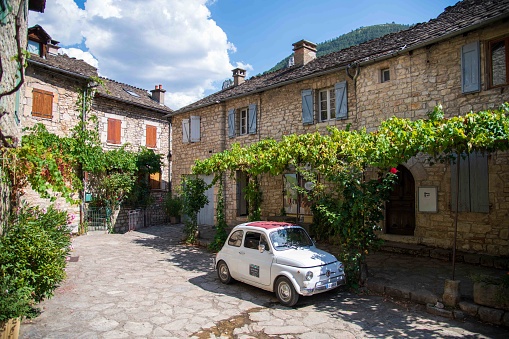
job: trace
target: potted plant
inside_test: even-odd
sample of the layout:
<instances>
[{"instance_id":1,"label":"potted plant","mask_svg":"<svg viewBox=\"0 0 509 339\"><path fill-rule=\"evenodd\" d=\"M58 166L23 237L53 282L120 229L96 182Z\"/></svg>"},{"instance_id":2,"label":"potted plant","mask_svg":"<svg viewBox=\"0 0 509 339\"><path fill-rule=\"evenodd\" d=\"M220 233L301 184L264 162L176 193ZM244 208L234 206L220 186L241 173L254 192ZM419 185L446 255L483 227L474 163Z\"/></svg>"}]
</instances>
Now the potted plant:
<instances>
[{"instance_id":1,"label":"potted plant","mask_svg":"<svg viewBox=\"0 0 509 339\"><path fill-rule=\"evenodd\" d=\"M170 218L170 223L175 224L175 223L179 223L181 222L181 218L182 210L183 206L181 197L178 195L174 195L168 194L165 199L164 202L164 208L166 213Z\"/></svg>"}]
</instances>

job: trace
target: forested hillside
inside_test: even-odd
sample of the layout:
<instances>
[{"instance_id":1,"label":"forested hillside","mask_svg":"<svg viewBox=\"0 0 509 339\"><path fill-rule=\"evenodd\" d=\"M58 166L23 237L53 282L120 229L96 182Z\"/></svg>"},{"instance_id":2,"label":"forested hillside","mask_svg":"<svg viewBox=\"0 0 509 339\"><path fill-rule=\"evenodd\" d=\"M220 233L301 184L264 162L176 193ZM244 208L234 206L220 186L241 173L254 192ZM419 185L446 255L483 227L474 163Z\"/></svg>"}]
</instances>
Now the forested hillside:
<instances>
[{"instance_id":1,"label":"forested hillside","mask_svg":"<svg viewBox=\"0 0 509 339\"><path fill-rule=\"evenodd\" d=\"M412 26L392 23L388 24L383 24L364 27L361 27L349 33L340 36L334 39L317 44L317 57L319 57L334 52L383 36L387 34L407 29ZM275 71L283 68L287 66L289 60L292 54L278 63L272 68L264 73Z\"/></svg>"}]
</instances>

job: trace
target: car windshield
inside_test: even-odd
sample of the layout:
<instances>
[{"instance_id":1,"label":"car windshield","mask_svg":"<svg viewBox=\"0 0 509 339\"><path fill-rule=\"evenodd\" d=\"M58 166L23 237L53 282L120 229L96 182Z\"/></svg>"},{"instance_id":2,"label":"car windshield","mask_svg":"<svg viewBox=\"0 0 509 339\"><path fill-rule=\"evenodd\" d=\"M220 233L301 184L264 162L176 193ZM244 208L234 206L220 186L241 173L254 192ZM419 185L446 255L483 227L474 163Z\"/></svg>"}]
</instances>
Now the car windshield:
<instances>
[{"instance_id":1,"label":"car windshield","mask_svg":"<svg viewBox=\"0 0 509 339\"><path fill-rule=\"evenodd\" d=\"M305 230L299 227L290 227L286 228L280 229L274 231L270 233L270 239L274 249L279 250L285 250L289 248L293 248L306 247L313 246L313 242L308 235Z\"/></svg>"}]
</instances>

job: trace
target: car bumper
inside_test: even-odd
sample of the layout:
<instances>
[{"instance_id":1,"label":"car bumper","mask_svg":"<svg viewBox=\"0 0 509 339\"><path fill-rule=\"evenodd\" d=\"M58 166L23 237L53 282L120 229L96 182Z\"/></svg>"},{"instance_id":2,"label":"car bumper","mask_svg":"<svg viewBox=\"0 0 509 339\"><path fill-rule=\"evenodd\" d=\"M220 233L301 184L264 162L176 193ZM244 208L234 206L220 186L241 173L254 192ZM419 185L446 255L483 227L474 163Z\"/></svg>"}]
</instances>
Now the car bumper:
<instances>
[{"instance_id":1,"label":"car bumper","mask_svg":"<svg viewBox=\"0 0 509 339\"><path fill-rule=\"evenodd\" d=\"M312 287L308 286L301 287L300 294L305 296L309 296L315 294L324 292L346 284L346 279L344 274L333 277L328 279L320 281L316 283Z\"/></svg>"}]
</instances>

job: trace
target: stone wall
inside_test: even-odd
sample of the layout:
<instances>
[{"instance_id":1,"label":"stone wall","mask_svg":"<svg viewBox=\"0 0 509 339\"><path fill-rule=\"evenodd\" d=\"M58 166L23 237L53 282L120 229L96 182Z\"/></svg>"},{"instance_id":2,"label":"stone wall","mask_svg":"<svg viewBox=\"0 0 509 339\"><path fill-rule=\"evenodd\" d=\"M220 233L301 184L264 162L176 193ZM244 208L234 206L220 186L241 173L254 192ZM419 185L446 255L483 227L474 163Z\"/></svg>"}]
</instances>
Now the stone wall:
<instances>
[{"instance_id":1,"label":"stone wall","mask_svg":"<svg viewBox=\"0 0 509 339\"><path fill-rule=\"evenodd\" d=\"M231 147L234 142L246 146L270 136L278 141L282 135L307 133L318 131L325 134L327 126L335 126L342 130L349 124L358 129L364 127L373 132L382 121L394 116L412 119L425 119L435 106L441 103L447 116L463 115L469 112L495 108L509 100L509 92L504 88L488 89L483 65L481 77L483 81L482 89L479 93L461 94L461 46L474 41L481 41L481 64L485 65L485 41L495 37L509 34L506 24L493 25L489 27L442 42L429 45L410 52L404 50L388 59L361 67L355 84L343 70L290 84L252 95L229 100L225 103L202 108L173 117L173 183L178 183L181 175L188 174L195 160L207 158L211 154ZM509 171L508 152L500 152L489 155L488 168L490 213L460 212L458 216L458 250L503 256L509 255L509 224L506 219L509 214ZM430 166L420 157L412 159L403 165L410 170L415 180L415 190L422 186L436 186L438 190L438 213L419 212L416 205L416 227L414 236L405 236L382 234L383 238L399 242L421 244L442 248L451 248L453 239L455 213L451 211L451 169L449 164ZM301 91L305 89L319 90L333 87L335 83L346 81L348 90L348 118L344 120L335 120L306 125L302 124L302 104ZM258 106L257 134L228 138L227 113L231 108L238 109L254 103ZM264 175L261 179L263 195L262 214L264 218L278 215L283 205L283 177ZM243 222L246 218L237 216L237 184L234 176L227 176L226 189L227 222L231 225ZM202 139L199 143L182 144L182 119L192 115L201 116ZM390 69L390 81L382 83L380 79L381 69Z\"/></svg>"},{"instance_id":2,"label":"stone wall","mask_svg":"<svg viewBox=\"0 0 509 339\"><path fill-rule=\"evenodd\" d=\"M19 42L22 49L26 46L27 32L27 26L28 2L25 0L10 0L8 2L12 9L11 13L2 13L6 16L0 23L0 40L2 43L2 50L0 54L2 68L2 72L0 80L0 93L4 93L16 87L20 80L18 63L13 58L18 54L15 36L16 36L16 16L20 8L21 25L19 33L20 40ZM3 135L11 137L11 140L15 142L19 141L21 137L21 122L19 116L19 108L22 104L16 105L16 98L22 90L21 88L17 94L2 96L0 100L0 130ZM10 185L4 180L0 180L0 233L9 214L10 198ZM3 177L3 174L4 160L0 168L0 176Z\"/></svg>"}]
</instances>

